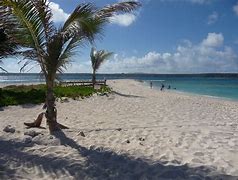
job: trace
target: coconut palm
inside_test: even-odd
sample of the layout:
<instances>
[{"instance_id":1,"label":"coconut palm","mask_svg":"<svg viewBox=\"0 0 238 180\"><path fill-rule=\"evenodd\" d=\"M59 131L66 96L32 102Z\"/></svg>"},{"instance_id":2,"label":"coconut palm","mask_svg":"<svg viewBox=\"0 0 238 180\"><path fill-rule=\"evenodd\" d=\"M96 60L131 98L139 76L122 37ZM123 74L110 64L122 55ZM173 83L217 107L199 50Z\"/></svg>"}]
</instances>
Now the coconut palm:
<instances>
[{"instance_id":1,"label":"coconut palm","mask_svg":"<svg viewBox=\"0 0 238 180\"><path fill-rule=\"evenodd\" d=\"M62 73L70 62L71 57L76 53L76 48L86 42L92 42L101 31L105 24L109 22L109 18L113 16L117 12L130 12L138 7L139 3L134 1L126 2L122 2L106 6L101 9L96 8L93 4L87 3L78 5L62 26L58 28L55 27L52 18L52 12L49 6L48 0L0 0L0 7L5 10L1 12L3 18L0 22L6 21L9 23L15 24L15 31L14 38L25 48L21 48L21 53L25 59L28 59L23 66L23 68L31 62L33 62L39 65L46 81L46 117L50 132L52 132L60 129L60 125L57 121L57 114L55 106L55 98L53 92L54 85L57 72Z\"/></svg>"},{"instance_id":2,"label":"coconut palm","mask_svg":"<svg viewBox=\"0 0 238 180\"><path fill-rule=\"evenodd\" d=\"M93 88L94 88L96 81L96 72L104 61L108 59L113 54L112 52L108 52L104 50L95 51L97 50L94 48L92 48L91 51L90 55L91 59L91 63L93 71L92 76L92 80Z\"/></svg>"}]
</instances>

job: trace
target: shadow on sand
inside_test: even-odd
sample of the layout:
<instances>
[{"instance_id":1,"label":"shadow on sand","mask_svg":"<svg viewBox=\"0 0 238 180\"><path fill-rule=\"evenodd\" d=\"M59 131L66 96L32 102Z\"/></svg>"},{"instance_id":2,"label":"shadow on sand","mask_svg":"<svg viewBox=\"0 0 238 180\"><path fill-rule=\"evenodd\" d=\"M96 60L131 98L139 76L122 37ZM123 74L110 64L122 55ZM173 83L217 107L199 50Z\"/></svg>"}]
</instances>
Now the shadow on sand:
<instances>
[{"instance_id":1,"label":"shadow on sand","mask_svg":"<svg viewBox=\"0 0 238 180\"><path fill-rule=\"evenodd\" d=\"M79 130L85 132L101 131L125 131L139 129L151 129L161 127L159 128L166 127L164 128L168 127L165 125L161 126L163 125L156 125L152 126L141 126L127 127L119 128L121 127L115 128L104 128L88 129L78 129L78 128L74 130Z\"/></svg>"},{"instance_id":2,"label":"shadow on sand","mask_svg":"<svg viewBox=\"0 0 238 180\"><path fill-rule=\"evenodd\" d=\"M18 106L22 106L20 107L27 109L30 109L40 105L41 104L22 104ZM2 106L1 108L0 106L0 111L5 111L3 110L9 106Z\"/></svg>"},{"instance_id":3,"label":"shadow on sand","mask_svg":"<svg viewBox=\"0 0 238 180\"><path fill-rule=\"evenodd\" d=\"M0 140L0 179L10 179L31 178L31 172L25 172L26 176L21 177L12 169L7 165L7 161L11 164L12 162L18 165L19 167L24 166L25 170L30 167L33 169L39 168L41 173L49 175L50 173L55 179L62 178L62 176L68 177L71 176L75 179L94 179L103 180L107 179L122 180L148 180L152 179L160 180L179 179L214 180L212 179L230 180L237 179L237 177L229 176L215 171L215 168L202 166L194 168L190 167L187 165L165 165L160 162L150 162L140 159L135 159L126 155L119 155L115 152L106 150L102 148L96 148L88 149L79 145L73 140L69 138L61 131L56 133L54 136L59 139L62 145L75 149L81 156L85 160L81 161L65 157L57 157L53 151L51 155L39 156L39 155L21 151L27 145L21 142L17 142ZM31 144L32 147L35 144Z\"/></svg>"},{"instance_id":4,"label":"shadow on sand","mask_svg":"<svg viewBox=\"0 0 238 180\"><path fill-rule=\"evenodd\" d=\"M29 109L33 108L42 104L23 104L19 106L23 107L21 108Z\"/></svg>"},{"instance_id":5,"label":"shadow on sand","mask_svg":"<svg viewBox=\"0 0 238 180\"><path fill-rule=\"evenodd\" d=\"M113 91L110 93L114 94L125 97L130 98L144 98L146 97L134 95L123 94L115 91Z\"/></svg>"}]
</instances>

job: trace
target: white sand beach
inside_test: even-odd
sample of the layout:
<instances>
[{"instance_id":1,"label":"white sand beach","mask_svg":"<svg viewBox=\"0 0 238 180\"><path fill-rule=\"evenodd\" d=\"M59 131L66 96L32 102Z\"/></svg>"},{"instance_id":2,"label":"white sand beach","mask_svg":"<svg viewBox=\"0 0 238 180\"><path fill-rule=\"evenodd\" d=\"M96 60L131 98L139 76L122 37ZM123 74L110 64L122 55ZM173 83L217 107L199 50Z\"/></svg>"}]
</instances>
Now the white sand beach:
<instances>
[{"instance_id":1,"label":"white sand beach","mask_svg":"<svg viewBox=\"0 0 238 180\"><path fill-rule=\"evenodd\" d=\"M63 102L57 102L58 118L59 122L71 128L58 133L54 136L49 135L48 129L26 129L23 122L32 122L42 110L42 105L29 105L5 107L0 109L0 179L43 179L47 180L54 179L103 179L129 179L160 179L238 179L238 102L166 91L161 92L134 80L117 80L107 82L115 91L107 96L94 95L93 97L77 100L71 100ZM12 133L3 132L3 128L8 125L14 127L16 131ZM34 137L25 134L30 131ZM43 126L47 127L44 120ZM84 138L80 132L84 132Z\"/></svg>"}]
</instances>

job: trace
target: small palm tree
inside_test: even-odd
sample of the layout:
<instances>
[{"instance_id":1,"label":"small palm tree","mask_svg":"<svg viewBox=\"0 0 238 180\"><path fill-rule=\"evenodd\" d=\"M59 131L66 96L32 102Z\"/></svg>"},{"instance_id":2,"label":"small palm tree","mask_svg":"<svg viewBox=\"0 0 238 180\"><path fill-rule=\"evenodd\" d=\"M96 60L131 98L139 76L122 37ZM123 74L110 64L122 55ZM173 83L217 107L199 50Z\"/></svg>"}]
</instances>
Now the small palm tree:
<instances>
[{"instance_id":1,"label":"small palm tree","mask_svg":"<svg viewBox=\"0 0 238 180\"><path fill-rule=\"evenodd\" d=\"M92 76L92 80L93 88L94 88L96 81L96 72L104 61L111 57L111 55L114 53L110 52L108 52L104 50L95 51L97 50L94 48L92 48L91 51L90 55L91 59L91 63L93 71Z\"/></svg>"},{"instance_id":2,"label":"small palm tree","mask_svg":"<svg viewBox=\"0 0 238 180\"><path fill-rule=\"evenodd\" d=\"M55 98L53 92L57 72L62 73L70 61L70 59L75 53L76 48L88 41L92 43L96 35L100 33L105 24L109 22L109 18L113 16L115 12L130 12L138 7L140 3L133 1L116 3L116 4L106 6L101 9L96 8L93 4L87 3L78 5L63 25L58 28L55 27L52 20L52 12L49 6L48 0L0 0L0 16L1 14L0 24L4 24L6 22L9 24L14 24L14 34L11 34L18 43L21 44L20 54L27 60L22 68L23 68L31 62L38 64L41 68L41 70L44 75L46 83L46 117L50 132L52 132L60 129L60 125L57 121L57 112L55 106Z\"/></svg>"}]
</instances>

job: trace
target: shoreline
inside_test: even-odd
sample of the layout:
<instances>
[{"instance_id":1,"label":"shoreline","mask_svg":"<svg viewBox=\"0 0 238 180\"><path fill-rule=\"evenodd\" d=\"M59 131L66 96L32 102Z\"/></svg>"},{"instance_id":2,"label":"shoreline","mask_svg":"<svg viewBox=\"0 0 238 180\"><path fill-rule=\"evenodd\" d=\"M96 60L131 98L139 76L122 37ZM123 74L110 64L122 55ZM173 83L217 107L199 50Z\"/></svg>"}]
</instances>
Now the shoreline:
<instances>
[{"instance_id":1,"label":"shoreline","mask_svg":"<svg viewBox=\"0 0 238 180\"><path fill-rule=\"evenodd\" d=\"M238 102L238 99L235 98L235 99L225 97L209 95L201 94L190 92L182 91L171 89L170 90L166 89L164 91L172 93L186 95L190 96L201 97L215 99L225 101ZM32 82L14 83L0 83L0 88L2 88L8 86L14 85L18 86L23 85L30 85L45 84L44 80L43 82ZM151 80L146 80L128 79L110 79L106 81L129 80L139 82L144 86L147 87L147 86L150 87L148 82ZM153 89L160 91L160 88L156 86L153 86ZM155 81L159 81L163 82L165 80L157 80Z\"/></svg>"},{"instance_id":2,"label":"shoreline","mask_svg":"<svg viewBox=\"0 0 238 180\"><path fill-rule=\"evenodd\" d=\"M237 102L238 104L238 99L226 98L227 97L216 96L208 95L198 94L190 92L181 91L177 90L173 90L170 92L181 94L193 96L203 97L205 98L209 98L217 100L226 101Z\"/></svg>"},{"instance_id":3,"label":"shoreline","mask_svg":"<svg viewBox=\"0 0 238 180\"><path fill-rule=\"evenodd\" d=\"M238 104L238 99L234 99L225 97L217 96L207 95L195 93L183 91L181 91L173 89L165 89L164 91L171 93L174 93L180 95L178 94L185 95L199 97L209 98L214 99L220 100L227 101L237 102ZM146 85L147 81L146 83L147 79L146 81L135 80L135 81L137 81L141 83L142 85L150 88L149 83ZM153 90L154 89L158 91L160 91L160 88L156 86L153 86ZM135 79L126 79L129 80L133 80ZM121 78L120 80L122 80ZM160 79L159 81L161 81Z\"/></svg>"},{"instance_id":4,"label":"shoreline","mask_svg":"<svg viewBox=\"0 0 238 180\"><path fill-rule=\"evenodd\" d=\"M77 100L70 100L62 103L57 101L58 121L71 128L55 136L50 136L48 129L26 129L22 122L31 122L42 110L42 105L24 106L10 106L2 109L0 119L2 129L9 124L16 129L15 133L7 133L0 130L0 166L8 170L0 173L0 178L3 174L3 179L10 179L14 177L25 179L54 179L58 178L77 179L138 179L143 177L149 179L187 179L192 178L209 179L233 179L238 178L238 124L237 120L238 112L238 103L210 98L192 96L169 92L160 92L134 80L111 80L107 83L112 87L113 91L109 96L99 96L95 95L89 98ZM32 137L28 135L33 130L37 135ZM43 127L48 128L44 119Z\"/></svg>"},{"instance_id":5,"label":"shoreline","mask_svg":"<svg viewBox=\"0 0 238 180\"><path fill-rule=\"evenodd\" d=\"M0 83L0 88L5 88L3 87L15 85L17 86L26 85L34 85L41 84L45 84L45 82L25 82L23 83Z\"/></svg>"}]
</instances>

